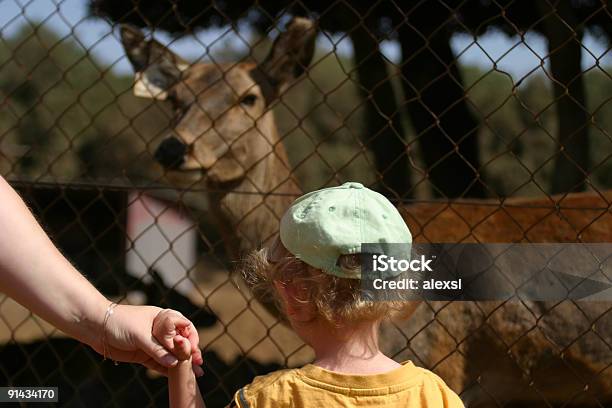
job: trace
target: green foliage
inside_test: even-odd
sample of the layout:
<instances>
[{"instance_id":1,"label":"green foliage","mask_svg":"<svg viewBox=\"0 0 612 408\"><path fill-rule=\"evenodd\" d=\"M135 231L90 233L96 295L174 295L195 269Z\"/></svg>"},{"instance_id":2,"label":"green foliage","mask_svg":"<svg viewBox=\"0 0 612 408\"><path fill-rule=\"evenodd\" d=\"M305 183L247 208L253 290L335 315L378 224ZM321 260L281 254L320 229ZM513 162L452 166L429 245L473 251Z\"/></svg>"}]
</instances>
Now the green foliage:
<instances>
[{"instance_id":1,"label":"green foliage","mask_svg":"<svg viewBox=\"0 0 612 408\"><path fill-rule=\"evenodd\" d=\"M531 74L522 84L516 86L510 77L500 72L486 72L473 68L464 68L463 72L466 85L466 93L472 108L481 121L480 142L485 179L492 192L505 196L516 195L537 195L548 189L555 156L558 146L555 138L557 125L555 103L550 82L543 72ZM612 117L612 82L608 73L598 69L585 72L584 77L588 104L585 108L591 117L589 125L591 156L590 180L596 188L612 188Z\"/></svg>"},{"instance_id":2,"label":"green foliage","mask_svg":"<svg viewBox=\"0 0 612 408\"><path fill-rule=\"evenodd\" d=\"M62 39L46 29L38 28L34 31L24 28L16 36L2 43L0 50L0 91L4 100L0 113L0 170L4 175L30 179L47 179L59 181L70 181L88 179L113 179L119 177L150 177L153 167L150 139L167 126L165 109L131 96L132 79L118 77L101 66L73 38Z\"/></svg>"}]
</instances>

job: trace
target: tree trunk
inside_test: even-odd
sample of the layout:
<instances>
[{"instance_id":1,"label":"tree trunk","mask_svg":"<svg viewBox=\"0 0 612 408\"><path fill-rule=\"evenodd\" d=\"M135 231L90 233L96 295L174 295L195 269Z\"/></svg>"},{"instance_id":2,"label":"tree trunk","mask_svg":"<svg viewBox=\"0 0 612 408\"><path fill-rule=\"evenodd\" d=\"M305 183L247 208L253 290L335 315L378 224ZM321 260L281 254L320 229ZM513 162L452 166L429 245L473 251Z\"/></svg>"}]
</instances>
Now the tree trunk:
<instances>
[{"instance_id":1,"label":"tree trunk","mask_svg":"<svg viewBox=\"0 0 612 408\"><path fill-rule=\"evenodd\" d=\"M365 103L365 133L364 142L372 151L375 157L381 192L391 198L405 198L411 195L410 172L406 146L403 136L400 114L386 62L380 51L378 40L362 22L349 32L354 48L354 60L357 71L359 83L359 90Z\"/></svg>"},{"instance_id":2,"label":"tree trunk","mask_svg":"<svg viewBox=\"0 0 612 408\"><path fill-rule=\"evenodd\" d=\"M450 33L443 29L435 31L439 25L426 22L421 24L416 17L410 24L405 24L399 31L403 59L402 72L402 81L407 104L407 110L418 138L421 150L434 195L445 197L484 197L484 189L480 179L479 150L477 136L479 124L467 105L462 80L450 44ZM428 32L435 32L431 36Z\"/></svg>"},{"instance_id":3,"label":"tree trunk","mask_svg":"<svg viewBox=\"0 0 612 408\"><path fill-rule=\"evenodd\" d=\"M586 109L585 87L581 69L581 42L583 34L582 28L578 27L570 2L564 1L557 2L554 10L548 1L538 1L538 9L545 18L542 23L542 30L548 41L548 50L550 58L550 67L556 104L558 152L556 158L552 177L551 188L551 193L563 193L573 191L581 191L585 189L585 180L588 175L589 167L589 115Z\"/></svg>"}]
</instances>

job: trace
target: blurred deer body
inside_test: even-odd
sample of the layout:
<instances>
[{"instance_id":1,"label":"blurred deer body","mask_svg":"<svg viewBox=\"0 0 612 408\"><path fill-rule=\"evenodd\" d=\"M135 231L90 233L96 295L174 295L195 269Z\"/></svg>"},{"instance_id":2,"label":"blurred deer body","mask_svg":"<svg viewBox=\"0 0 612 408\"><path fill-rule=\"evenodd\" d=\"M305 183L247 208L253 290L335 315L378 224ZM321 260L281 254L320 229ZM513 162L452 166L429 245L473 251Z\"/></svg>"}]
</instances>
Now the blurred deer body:
<instances>
[{"instance_id":1,"label":"blurred deer body","mask_svg":"<svg viewBox=\"0 0 612 408\"><path fill-rule=\"evenodd\" d=\"M260 246L278 231L279 219L300 190L292 175L285 149L278 135L270 105L290 83L301 75L312 58L316 33L313 22L295 17L275 42L264 63L224 65L187 63L153 40L147 41L139 31L128 27L122 29L123 44L136 72L135 93L140 96L171 100L177 112L173 133L162 142L156 153L157 160L166 168L179 174L181 183L192 183L204 179L210 190L211 208L229 253L235 260L243 252ZM510 402L524 406L542 406L542 400L553 406L567 402L575 394L582 395L572 401L581 406L599 406L612 402L611 312L607 303L582 304L583 312L577 309L574 302L563 302L556 306L532 302L531 309L521 303L495 305L491 302L432 303L421 306L409 322L397 322L395 327L405 335L382 335L383 348L392 353L410 348L409 357L434 370L454 389L461 392L469 406L487 406ZM601 197L595 194L574 194L563 198L558 206L550 200L508 200L515 208L504 207L492 201L404 206L401 210L417 242L611 242L612 238L611 194ZM581 312L597 319L596 329L583 328ZM580 394L587 384L589 392Z\"/></svg>"},{"instance_id":2,"label":"blurred deer body","mask_svg":"<svg viewBox=\"0 0 612 408\"><path fill-rule=\"evenodd\" d=\"M515 406L519 407L550 406L600 407L612 405L612 304L608 302L562 301L555 302L429 302L420 306L408 322L397 322L383 338L391 341L384 346L390 351L404 350L409 341L411 351L401 355L433 368L453 389L459 391L467 406L480 407ZM502 204L493 200L474 200L410 205L399 208L417 242L510 242L543 243L578 242L591 243L612 242L612 191L601 193L576 193L537 199L516 198L507 200Z\"/></svg>"}]
</instances>

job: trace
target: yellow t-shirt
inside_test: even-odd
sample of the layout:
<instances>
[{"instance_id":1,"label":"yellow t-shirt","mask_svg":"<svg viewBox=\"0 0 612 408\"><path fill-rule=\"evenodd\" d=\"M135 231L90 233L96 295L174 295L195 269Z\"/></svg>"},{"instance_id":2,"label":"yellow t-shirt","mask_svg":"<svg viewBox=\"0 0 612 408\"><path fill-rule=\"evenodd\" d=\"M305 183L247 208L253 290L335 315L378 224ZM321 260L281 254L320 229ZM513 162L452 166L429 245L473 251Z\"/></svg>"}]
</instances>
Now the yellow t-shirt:
<instances>
[{"instance_id":1,"label":"yellow t-shirt","mask_svg":"<svg viewBox=\"0 0 612 408\"><path fill-rule=\"evenodd\" d=\"M417 367L411 362L405 362L401 367L385 373L372 375L357 375L345 374L329 371L311 364L298 369L289 369L277 371L267 375L256 377L253 382L236 392L232 406L243 408L278 408L282 407L305 408L359 407L383 407L392 408L396 407L451 408L464 408L463 404L459 397L435 374L425 369Z\"/></svg>"}]
</instances>

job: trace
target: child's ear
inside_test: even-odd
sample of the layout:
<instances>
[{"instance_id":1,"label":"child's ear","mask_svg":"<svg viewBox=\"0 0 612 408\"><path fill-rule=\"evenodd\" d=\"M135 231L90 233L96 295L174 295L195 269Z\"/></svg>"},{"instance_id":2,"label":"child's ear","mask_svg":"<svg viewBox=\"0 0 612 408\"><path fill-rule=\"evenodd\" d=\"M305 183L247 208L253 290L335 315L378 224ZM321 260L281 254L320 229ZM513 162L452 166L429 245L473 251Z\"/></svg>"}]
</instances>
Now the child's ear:
<instances>
[{"instance_id":1,"label":"child's ear","mask_svg":"<svg viewBox=\"0 0 612 408\"><path fill-rule=\"evenodd\" d=\"M287 315L290 315L290 309L292 309L292 304L295 303L291 300L295 297L291 295L292 290L288 288L288 284L287 283L275 280L274 285L278 294L282 300L282 303L285 310L284 310Z\"/></svg>"},{"instance_id":2,"label":"child's ear","mask_svg":"<svg viewBox=\"0 0 612 408\"><path fill-rule=\"evenodd\" d=\"M311 304L304 301L304 295L305 289L291 282L286 282L274 281L274 284L277 291L283 302L284 311L291 322L307 322L312 321L315 316L314 305Z\"/></svg>"}]
</instances>

